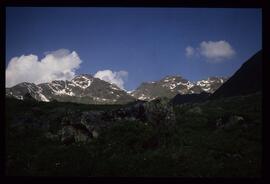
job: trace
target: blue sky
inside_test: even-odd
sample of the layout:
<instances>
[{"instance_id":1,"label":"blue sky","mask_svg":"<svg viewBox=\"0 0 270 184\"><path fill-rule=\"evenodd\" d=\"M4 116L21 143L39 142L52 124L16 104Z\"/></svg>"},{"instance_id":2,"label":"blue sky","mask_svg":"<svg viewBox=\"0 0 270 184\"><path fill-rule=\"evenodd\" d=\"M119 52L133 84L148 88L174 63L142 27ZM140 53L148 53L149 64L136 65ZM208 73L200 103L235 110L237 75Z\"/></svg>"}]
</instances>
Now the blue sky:
<instances>
[{"instance_id":1,"label":"blue sky","mask_svg":"<svg viewBox=\"0 0 270 184\"><path fill-rule=\"evenodd\" d=\"M66 49L76 52L82 61L79 65L78 69L74 70L76 74L86 73L93 74L103 70L110 70L114 72L123 71L127 72L124 81L124 89L131 90L138 87L140 82L158 80L167 75L180 75L187 79L194 81L206 78L210 76L230 76L251 56L262 48L262 30L261 9L238 9L208 8L97 8L35 7L7 7L6 12L6 70L12 57L18 57L32 54L38 56L38 60L45 58L45 53L62 49ZM230 56L226 57L226 53L220 52L216 53L215 47L222 48L226 46L227 51L233 51ZM188 57L186 50L188 46L192 48L192 53ZM222 58L215 58L220 54Z\"/></svg>"}]
</instances>

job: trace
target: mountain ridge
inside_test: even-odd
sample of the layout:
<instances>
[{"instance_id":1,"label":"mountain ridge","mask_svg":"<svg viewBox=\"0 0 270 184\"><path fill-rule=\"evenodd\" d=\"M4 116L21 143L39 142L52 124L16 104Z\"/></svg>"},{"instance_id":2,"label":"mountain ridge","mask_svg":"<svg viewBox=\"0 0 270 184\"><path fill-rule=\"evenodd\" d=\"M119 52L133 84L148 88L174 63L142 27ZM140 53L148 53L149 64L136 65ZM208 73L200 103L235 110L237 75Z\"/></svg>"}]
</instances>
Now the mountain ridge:
<instances>
[{"instance_id":1,"label":"mountain ridge","mask_svg":"<svg viewBox=\"0 0 270 184\"><path fill-rule=\"evenodd\" d=\"M161 97L167 97L172 98L178 94L197 94L203 92L213 92L228 78L222 77L212 77L194 82L188 80L179 75L168 75L157 81L142 82L140 86L134 90L128 91L120 88L116 85L94 77L90 74L81 74L76 76L71 80L54 80L50 82L37 84L26 82L20 83L10 88L6 88L6 96L14 97L23 101L23 96L28 92L35 100L47 102L54 100L66 102L73 102L91 104L109 104L128 103L137 100L149 101ZM145 94L143 93L149 91Z\"/></svg>"},{"instance_id":2,"label":"mountain ridge","mask_svg":"<svg viewBox=\"0 0 270 184\"><path fill-rule=\"evenodd\" d=\"M219 89L214 92L211 98L225 97L241 95L244 95L257 92L262 90L262 50L260 50L252 56L245 62L244 62L241 66Z\"/></svg>"},{"instance_id":3,"label":"mountain ridge","mask_svg":"<svg viewBox=\"0 0 270 184\"><path fill-rule=\"evenodd\" d=\"M132 96L138 99L143 100L152 100L158 97L164 97L173 98L175 95L180 94L198 94L203 92L212 93L222 85L228 78L226 77L209 77L206 79L199 80L195 82L192 82L186 79L179 75L174 75L176 76L167 76L161 79L156 81L144 82L135 90L131 93Z\"/></svg>"}]
</instances>

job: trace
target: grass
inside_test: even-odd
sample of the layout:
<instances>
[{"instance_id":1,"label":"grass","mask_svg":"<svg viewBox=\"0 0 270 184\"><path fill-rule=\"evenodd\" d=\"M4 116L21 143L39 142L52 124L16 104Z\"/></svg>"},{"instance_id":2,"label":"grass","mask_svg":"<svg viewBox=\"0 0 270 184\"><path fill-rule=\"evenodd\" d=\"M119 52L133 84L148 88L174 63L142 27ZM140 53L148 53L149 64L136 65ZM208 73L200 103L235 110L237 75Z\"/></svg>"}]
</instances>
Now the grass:
<instances>
[{"instance_id":1,"label":"grass","mask_svg":"<svg viewBox=\"0 0 270 184\"><path fill-rule=\"evenodd\" d=\"M24 102L7 98L6 104L7 142L6 147L7 175L60 176L180 176L191 177L234 176L257 177L261 176L261 162L262 146L261 130L262 126L261 95L251 95L251 96L220 99L198 104L187 104L174 107L177 121L173 127L159 129L153 125L141 122L118 121L110 128L101 131L99 138L87 143L64 145L57 141L52 141L43 136L47 130L30 126L24 129L12 126L15 117L19 117L27 114L37 120L49 121L50 129L58 129L60 125L57 117L63 115L66 109L82 111L87 110L105 110L117 108L120 106L105 106L64 103L46 103ZM215 123L216 119L223 116L227 116L232 114L242 116L248 126L244 128L241 124L237 124L227 129L216 128ZM202 113L193 113L189 110L197 106L202 109ZM32 110L34 106L39 108L39 114L35 114Z\"/></svg>"}]
</instances>

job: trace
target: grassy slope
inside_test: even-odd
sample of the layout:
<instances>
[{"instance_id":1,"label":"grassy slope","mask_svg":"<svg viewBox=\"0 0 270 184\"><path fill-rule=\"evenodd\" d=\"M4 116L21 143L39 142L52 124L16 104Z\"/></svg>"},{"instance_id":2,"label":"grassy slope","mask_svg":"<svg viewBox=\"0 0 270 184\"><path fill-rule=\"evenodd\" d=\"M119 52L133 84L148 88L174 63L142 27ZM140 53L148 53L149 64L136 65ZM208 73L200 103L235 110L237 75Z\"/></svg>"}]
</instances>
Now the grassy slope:
<instances>
[{"instance_id":1,"label":"grassy slope","mask_svg":"<svg viewBox=\"0 0 270 184\"><path fill-rule=\"evenodd\" d=\"M118 122L110 129L101 132L99 138L88 144L75 144L67 146L60 143L51 141L43 137L40 130L31 128L20 131L7 125L7 173L10 175L59 175L122 176L242 176L260 176L261 170L261 127L262 123L261 116L261 95L252 95L254 96L226 98L222 99L195 105L201 107L203 114L197 114L188 112L195 104L174 107L177 117L177 124L173 127L166 129L159 130L149 124L141 122ZM20 101L9 99L7 102L6 123L9 125L13 116L17 116L18 114L27 113L38 118L46 118L58 108L63 108L73 110L108 109L120 107L118 106L102 106L86 105L67 103L41 103L37 104L33 102L24 103ZM239 124L225 130L215 128L215 120L220 117L228 115L229 114L235 114L244 117L249 126L248 128L243 128ZM33 106L38 106L41 110L39 114L32 114L31 110Z\"/></svg>"}]
</instances>

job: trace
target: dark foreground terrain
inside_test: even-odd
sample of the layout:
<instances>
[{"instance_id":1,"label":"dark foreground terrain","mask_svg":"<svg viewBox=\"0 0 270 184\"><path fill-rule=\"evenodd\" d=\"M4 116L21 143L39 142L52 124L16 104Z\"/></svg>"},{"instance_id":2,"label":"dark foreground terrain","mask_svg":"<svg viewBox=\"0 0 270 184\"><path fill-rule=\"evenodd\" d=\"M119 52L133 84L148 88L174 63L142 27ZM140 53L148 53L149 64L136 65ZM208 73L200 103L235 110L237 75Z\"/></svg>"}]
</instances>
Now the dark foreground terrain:
<instances>
[{"instance_id":1,"label":"dark foreground terrain","mask_svg":"<svg viewBox=\"0 0 270 184\"><path fill-rule=\"evenodd\" d=\"M162 126L146 121L122 119L116 120L109 127L98 130L98 136L94 134L94 138L86 141L82 138L75 142L63 142L57 135L66 112L101 111L107 111L122 108L122 105L88 105L68 103L52 102L22 101L6 97L6 171L8 175L55 176L178 176L193 177L234 176L257 177L261 176L262 137L261 132L262 124L261 93L251 95L222 98L204 102L178 105L174 105L175 123Z\"/></svg>"}]
</instances>

